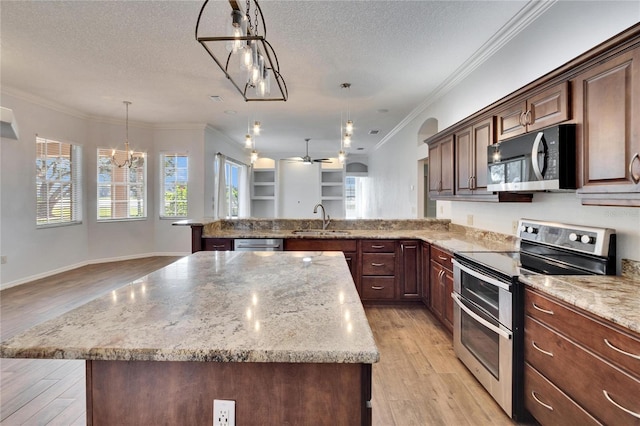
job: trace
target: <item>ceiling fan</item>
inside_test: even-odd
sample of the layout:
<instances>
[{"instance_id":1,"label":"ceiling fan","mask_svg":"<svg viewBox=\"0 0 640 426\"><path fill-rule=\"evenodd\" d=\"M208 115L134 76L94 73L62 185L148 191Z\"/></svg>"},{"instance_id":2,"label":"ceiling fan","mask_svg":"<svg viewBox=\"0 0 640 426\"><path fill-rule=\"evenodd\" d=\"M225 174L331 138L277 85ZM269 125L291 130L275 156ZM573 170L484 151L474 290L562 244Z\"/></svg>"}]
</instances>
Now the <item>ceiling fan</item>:
<instances>
[{"instance_id":1,"label":"ceiling fan","mask_svg":"<svg viewBox=\"0 0 640 426\"><path fill-rule=\"evenodd\" d=\"M311 164L314 162L323 163L327 163L331 162L331 160L327 158L313 159L309 156L309 144L310 138L305 138L306 144L306 152L305 156L301 157L296 157L289 159L293 161L301 162L304 164Z\"/></svg>"}]
</instances>

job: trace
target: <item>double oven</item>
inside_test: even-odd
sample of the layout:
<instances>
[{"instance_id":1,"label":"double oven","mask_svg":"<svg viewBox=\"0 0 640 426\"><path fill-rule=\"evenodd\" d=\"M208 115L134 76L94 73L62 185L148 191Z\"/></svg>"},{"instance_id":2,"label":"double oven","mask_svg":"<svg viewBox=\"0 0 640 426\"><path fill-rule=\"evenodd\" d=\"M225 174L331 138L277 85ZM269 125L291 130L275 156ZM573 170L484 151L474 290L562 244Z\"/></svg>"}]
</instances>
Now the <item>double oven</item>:
<instances>
[{"instance_id":1,"label":"double oven","mask_svg":"<svg viewBox=\"0 0 640 426\"><path fill-rule=\"evenodd\" d=\"M532 274L565 275L615 274L615 231L609 229L588 227L522 219L518 228L519 243L517 249L510 252L472 251L456 253L454 260L454 289L452 296L454 303L454 352L509 416L520 421L525 415L523 389L524 345L524 288L517 278L521 275Z\"/></svg>"}]
</instances>

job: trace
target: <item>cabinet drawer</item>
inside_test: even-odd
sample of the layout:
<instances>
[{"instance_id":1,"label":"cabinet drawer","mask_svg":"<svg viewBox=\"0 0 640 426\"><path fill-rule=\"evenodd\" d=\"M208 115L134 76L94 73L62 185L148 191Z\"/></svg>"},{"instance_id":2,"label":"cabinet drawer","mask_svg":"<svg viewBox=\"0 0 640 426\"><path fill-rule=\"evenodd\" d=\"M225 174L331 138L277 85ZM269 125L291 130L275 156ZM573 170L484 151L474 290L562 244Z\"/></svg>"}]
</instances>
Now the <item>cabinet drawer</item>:
<instances>
[{"instance_id":1,"label":"cabinet drawer","mask_svg":"<svg viewBox=\"0 0 640 426\"><path fill-rule=\"evenodd\" d=\"M576 342L587 347L588 349L609 360L616 365L639 377L640 376L640 340L632 335L624 333L594 318L589 317L569 307L565 306L539 294L527 289L525 293L525 313L565 335Z\"/></svg>"},{"instance_id":2,"label":"cabinet drawer","mask_svg":"<svg viewBox=\"0 0 640 426\"><path fill-rule=\"evenodd\" d=\"M362 275L372 275L376 276L383 275L393 276L395 273L395 254L391 253L364 253L362 256Z\"/></svg>"},{"instance_id":3,"label":"cabinet drawer","mask_svg":"<svg viewBox=\"0 0 640 426\"><path fill-rule=\"evenodd\" d=\"M204 238L204 250L209 251L228 251L233 250L232 239L220 238Z\"/></svg>"},{"instance_id":4,"label":"cabinet drawer","mask_svg":"<svg viewBox=\"0 0 640 426\"><path fill-rule=\"evenodd\" d=\"M394 240L362 240L361 245L361 249L363 253L395 253L396 241Z\"/></svg>"},{"instance_id":5,"label":"cabinet drawer","mask_svg":"<svg viewBox=\"0 0 640 426\"><path fill-rule=\"evenodd\" d=\"M431 260L438 263L442 265L447 269L452 270L452 255L446 251L435 247L431 245L431 250L430 254L431 256Z\"/></svg>"},{"instance_id":6,"label":"cabinet drawer","mask_svg":"<svg viewBox=\"0 0 640 426\"><path fill-rule=\"evenodd\" d=\"M303 238L297 239L293 238L285 239L285 250L290 251L333 251L356 252L356 240L340 239L319 239Z\"/></svg>"},{"instance_id":7,"label":"cabinet drawer","mask_svg":"<svg viewBox=\"0 0 640 426\"><path fill-rule=\"evenodd\" d=\"M580 425L599 425L601 424L536 370L525 362L524 377L524 387L525 407L536 419L541 425L567 425L571 424Z\"/></svg>"},{"instance_id":8,"label":"cabinet drawer","mask_svg":"<svg viewBox=\"0 0 640 426\"><path fill-rule=\"evenodd\" d=\"M572 399L605 424L638 424L639 419L624 410L636 413L640 416L640 381L577 345L529 316L525 316L525 334L524 349L525 360Z\"/></svg>"},{"instance_id":9,"label":"cabinet drawer","mask_svg":"<svg viewBox=\"0 0 640 426\"><path fill-rule=\"evenodd\" d=\"M395 287L395 279L392 277L362 277L362 299L379 300L390 300L394 299Z\"/></svg>"}]
</instances>

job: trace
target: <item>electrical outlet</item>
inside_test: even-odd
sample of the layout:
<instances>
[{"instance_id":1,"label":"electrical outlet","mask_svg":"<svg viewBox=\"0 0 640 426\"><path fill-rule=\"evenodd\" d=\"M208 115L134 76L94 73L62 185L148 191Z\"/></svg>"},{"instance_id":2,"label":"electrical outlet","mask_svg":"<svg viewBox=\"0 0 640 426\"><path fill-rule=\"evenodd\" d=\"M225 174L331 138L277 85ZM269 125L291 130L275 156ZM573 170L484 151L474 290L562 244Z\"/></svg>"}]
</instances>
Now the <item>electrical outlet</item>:
<instances>
[{"instance_id":1,"label":"electrical outlet","mask_svg":"<svg viewBox=\"0 0 640 426\"><path fill-rule=\"evenodd\" d=\"M518 222L516 221L512 221L512 233L515 235L519 234L518 233Z\"/></svg>"},{"instance_id":2,"label":"electrical outlet","mask_svg":"<svg viewBox=\"0 0 640 426\"><path fill-rule=\"evenodd\" d=\"M215 399L213 406L213 426L235 426L235 401L231 400L219 400Z\"/></svg>"},{"instance_id":3,"label":"electrical outlet","mask_svg":"<svg viewBox=\"0 0 640 426\"><path fill-rule=\"evenodd\" d=\"M473 219L474 219L473 215L469 214L468 216L467 214L467 225L472 226L473 224Z\"/></svg>"}]
</instances>

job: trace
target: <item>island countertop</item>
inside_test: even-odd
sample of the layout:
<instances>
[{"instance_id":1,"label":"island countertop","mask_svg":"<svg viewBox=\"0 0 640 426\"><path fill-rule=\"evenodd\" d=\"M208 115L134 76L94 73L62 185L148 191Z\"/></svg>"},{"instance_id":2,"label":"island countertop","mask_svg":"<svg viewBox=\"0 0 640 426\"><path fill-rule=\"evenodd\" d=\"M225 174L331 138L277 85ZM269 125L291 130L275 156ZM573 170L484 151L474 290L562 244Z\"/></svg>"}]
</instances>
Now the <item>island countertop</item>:
<instances>
[{"instance_id":1,"label":"island countertop","mask_svg":"<svg viewBox=\"0 0 640 426\"><path fill-rule=\"evenodd\" d=\"M15 336L0 345L0 356L7 358L39 358L109 360L230 362L339 363L376 363L379 359L379 353L343 254L339 252L198 252L62 315Z\"/></svg>"}]
</instances>

